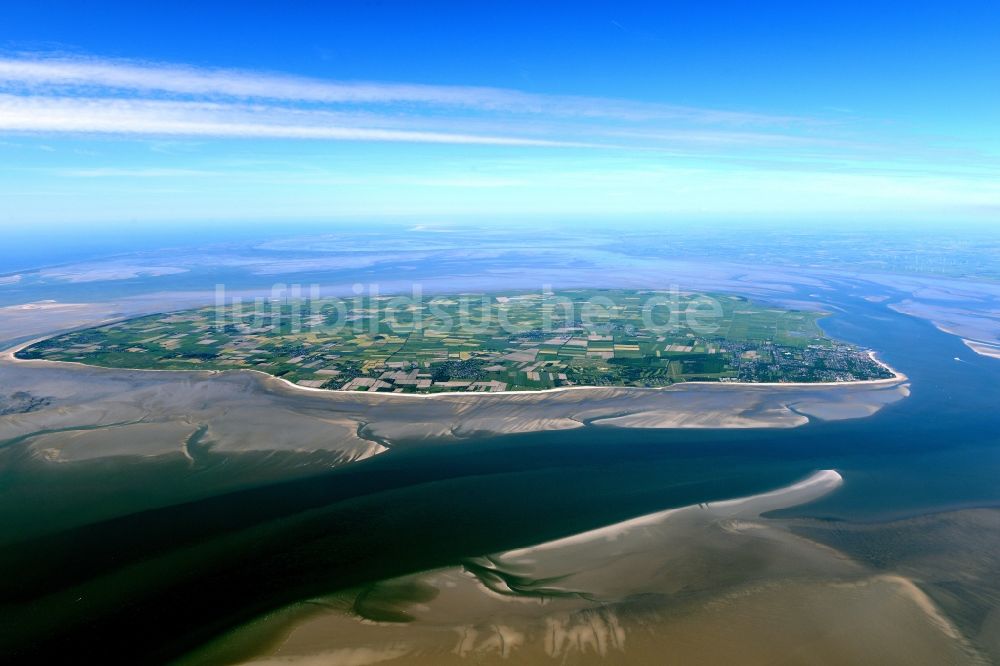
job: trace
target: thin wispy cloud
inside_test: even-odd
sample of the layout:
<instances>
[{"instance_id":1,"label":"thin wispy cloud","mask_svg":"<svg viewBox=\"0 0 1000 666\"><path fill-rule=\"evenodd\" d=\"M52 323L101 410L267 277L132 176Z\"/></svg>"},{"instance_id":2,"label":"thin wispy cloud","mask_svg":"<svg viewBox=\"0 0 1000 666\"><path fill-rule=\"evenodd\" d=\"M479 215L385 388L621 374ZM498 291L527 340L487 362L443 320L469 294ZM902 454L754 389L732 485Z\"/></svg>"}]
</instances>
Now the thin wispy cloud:
<instances>
[{"instance_id":1,"label":"thin wispy cloud","mask_svg":"<svg viewBox=\"0 0 1000 666\"><path fill-rule=\"evenodd\" d=\"M523 146L581 146L581 143L509 136L474 135L457 133L392 129L331 124L328 115L318 111L298 111L275 107L149 100L24 96L0 94L0 129L11 131L230 137L411 142Z\"/></svg>"},{"instance_id":2,"label":"thin wispy cloud","mask_svg":"<svg viewBox=\"0 0 1000 666\"><path fill-rule=\"evenodd\" d=\"M807 118L581 96L538 94L503 88L371 82L340 82L280 74L224 69L201 69L182 65L82 58L28 58L0 58L0 84L38 90L71 88L208 97L222 97L354 105L414 104L435 107L453 107L499 112L606 118L634 121L671 119L712 124L748 125L768 125L817 122Z\"/></svg>"},{"instance_id":3,"label":"thin wispy cloud","mask_svg":"<svg viewBox=\"0 0 1000 666\"><path fill-rule=\"evenodd\" d=\"M289 75L91 58L0 57L0 131L65 133L132 134L171 137L231 137L443 143L556 147L618 147L623 136L630 147L661 148L668 144L782 145L804 140L799 134L824 123L804 118L580 96L548 95L491 87L331 81Z\"/></svg>"},{"instance_id":4,"label":"thin wispy cloud","mask_svg":"<svg viewBox=\"0 0 1000 666\"><path fill-rule=\"evenodd\" d=\"M158 179L184 177L211 177L225 175L215 171L198 169L166 168L123 168L100 167L94 168L60 169L54 171L57 176L72 178L147 178Z\"/></svg>"}]
</instances>

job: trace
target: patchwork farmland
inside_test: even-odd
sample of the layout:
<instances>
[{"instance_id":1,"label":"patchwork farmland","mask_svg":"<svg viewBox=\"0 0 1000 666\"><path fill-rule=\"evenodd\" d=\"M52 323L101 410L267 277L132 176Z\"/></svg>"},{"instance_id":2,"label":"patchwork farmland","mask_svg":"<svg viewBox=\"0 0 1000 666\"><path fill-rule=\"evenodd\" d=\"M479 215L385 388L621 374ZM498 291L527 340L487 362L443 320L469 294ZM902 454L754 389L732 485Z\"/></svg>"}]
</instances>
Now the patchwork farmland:
<instances>
[{"instance_id":1,"label":"patchwork farmland","mask_svg":"<svg viewBox=\"0 0 1000 666\"><path fill-rule=\"evenodd\" d=\"M624 290L570 290L548 293L466 294L415 298L393 296L242 303L148 316L60 335L35 344L19 352L19 357L78 362L114 368L228 370L254 368L305 387L357 391L420 393L455 391L489 392L544 389L567 386L663 386L686 381L761 382L818 382L878 379L892 376L863 350L825 337L816 322L820 314L761 305L737 296Z\"/></svg>"}]
</instances>

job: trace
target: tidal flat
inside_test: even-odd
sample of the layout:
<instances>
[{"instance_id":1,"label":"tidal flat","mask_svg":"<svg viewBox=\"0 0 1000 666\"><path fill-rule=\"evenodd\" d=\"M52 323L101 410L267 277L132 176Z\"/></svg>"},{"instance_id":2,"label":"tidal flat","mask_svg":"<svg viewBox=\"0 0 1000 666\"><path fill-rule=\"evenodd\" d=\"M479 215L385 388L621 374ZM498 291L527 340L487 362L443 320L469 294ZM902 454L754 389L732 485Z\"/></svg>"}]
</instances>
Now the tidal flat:
<instances>
[{"instance_id":1,"label":"tidal flat","mask_svg":"<svg viewBox=\"0 0 1000 666\"><path fill-rule=\"evenodd\" d=\"M781 522L761 519L761 513L809 501L836 490L843 481L838 473L827 469L785 488L745 498L706 503L655 513L538 545L467 559L457 566L384 581L300 603L242 628L180 662L189 666L225 661L257 666L290 665L520 663L536 664L667 663L774 663L776 658L822 664L977 664L986 658L913 581L797 534ZM977 539L972 553L984 557L1000 536L994 510L987 537ZM897 525L874 525L866 531L879 536L896 532Z\"/></svg>"}]
</instances>

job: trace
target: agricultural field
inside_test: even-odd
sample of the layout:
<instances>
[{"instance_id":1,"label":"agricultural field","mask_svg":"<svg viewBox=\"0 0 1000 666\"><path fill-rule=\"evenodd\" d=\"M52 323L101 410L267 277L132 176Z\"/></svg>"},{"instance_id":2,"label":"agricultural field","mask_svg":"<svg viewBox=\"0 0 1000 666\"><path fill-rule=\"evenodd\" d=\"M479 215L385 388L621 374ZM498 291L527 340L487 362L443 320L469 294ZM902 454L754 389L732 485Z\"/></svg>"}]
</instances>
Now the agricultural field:
<instances>
[{"instance_id":1,"label":"agricultural field","mask_svg":"<svg viewBox=\"0 0 1000 666\"><path fill-rule=\"evenodd\" d=\"M550 293L465 294L417 298L385 296L239 303L143 317L56 336L22 349L17 357L79 362L98 366L139 369L260 370L304 387L361 391L417 393L456 391L488 392L545 389L567 386L663 386L686 381L762 382L822 382L879 379L893 376L864 350L826 338L816 323L821 314L770 307L731 295L622 290L569 290Z\"/></svg>"}]
</instances>

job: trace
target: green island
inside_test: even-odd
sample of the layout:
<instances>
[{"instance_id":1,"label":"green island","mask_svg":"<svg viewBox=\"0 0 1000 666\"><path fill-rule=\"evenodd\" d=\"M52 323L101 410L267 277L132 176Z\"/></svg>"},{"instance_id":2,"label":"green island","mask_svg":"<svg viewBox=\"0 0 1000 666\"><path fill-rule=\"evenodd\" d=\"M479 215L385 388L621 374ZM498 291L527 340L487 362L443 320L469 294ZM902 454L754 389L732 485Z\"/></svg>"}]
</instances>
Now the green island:
<instances>
[{"instance_id":1,"label":"green island","mask_svg":"<svg viewBox=\"0 0 1000 666\"><path fill-rule=\"evenodd\" d=\"M103 367L139 369L259 370L304 387L379 392L430 393L453 391L488 392L547 389L569 386L625 386L658 387L686 381L758 382L839 382L890 378L894 375L863 349L825 337L816 322L822 314L759 304L738 296L641 290L565 290L555 292L440 295L421 297L378 296L241 302L141 317L55 336L20 350L17 358L78 362Z\"/></svg>"}]
</instances>

